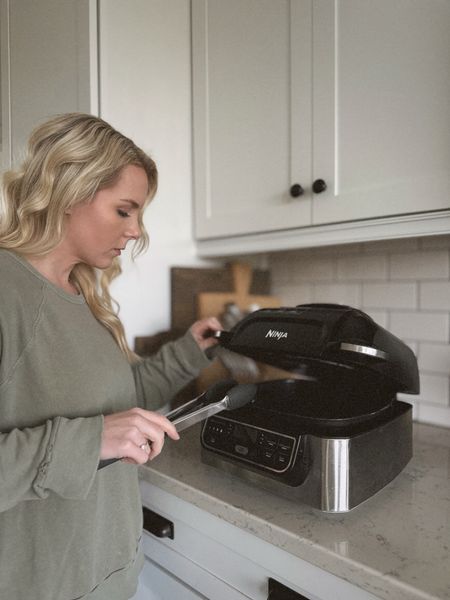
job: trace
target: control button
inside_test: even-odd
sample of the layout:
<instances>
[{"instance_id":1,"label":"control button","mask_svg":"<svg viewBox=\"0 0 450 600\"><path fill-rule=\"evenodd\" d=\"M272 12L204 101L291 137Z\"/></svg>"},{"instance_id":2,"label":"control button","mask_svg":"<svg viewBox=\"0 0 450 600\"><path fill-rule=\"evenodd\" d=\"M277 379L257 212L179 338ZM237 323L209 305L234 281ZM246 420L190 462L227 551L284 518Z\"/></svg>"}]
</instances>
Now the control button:
<instances>
[{"instance_id":1,"label":"control button","mask_svg":"<svg viewBox=\"0 0 450 600\"><path fill-rule=\"evenodd\" d=\"M243 456L245 456L248 454L249 450L247 447L237 444L234 447L235 452Z\"/></svg>"},{"instance_id":2,"label":"control button","mask_svg":"<svg viewBox=\"0 0 450 600\"><path fill-rule=\"evenodd\" d=\"M280 442L279 445L279 449L284 452L290 452L292 448L292 444L288 444Z\"/></svg>"},{"instance_id":3,"label":"control button","mask_svg":"<svg viewBox=\"0 0 450 600\"><path fill-rule=\"evenodd\" d=\"M273 452L269 451L264 451L261 455L261 462L267 466L271 466L273 464L274 454Z\"/></svg>"},{"instance_id":4,"label":"control button","mask_svg":"<svg viewBox=\"0 0 450 600\"><path fill-rule=\"evenodd\" d=\"M278 452L278 456L283 457L287 458L285 459L290 459L292 453L290 452L287 453L283 452Z\"/></svg>"},{"instance_id":5,"label":"control button","mask_svg":"<svg viewBox=\"0 0 450 600\"><path fill-rule=\"evenodd\" d=\"M220 435L224 435L225 431L228 433L228 427L226 430L224 425L220 423L214 422L210 424L209 423L207 430L208 432L212 432Z\"/></svg>"},{"instance_id":6,"label":"control button","mask_svg":"<svg viewBox=\"0 0 450 600\"><path fill-rule=\"evenodd\" d=\"M278 465L282 466L286 466L289 462L289 456L281 455L279 455L276 461Z\"/></svg>"}]
</instances>

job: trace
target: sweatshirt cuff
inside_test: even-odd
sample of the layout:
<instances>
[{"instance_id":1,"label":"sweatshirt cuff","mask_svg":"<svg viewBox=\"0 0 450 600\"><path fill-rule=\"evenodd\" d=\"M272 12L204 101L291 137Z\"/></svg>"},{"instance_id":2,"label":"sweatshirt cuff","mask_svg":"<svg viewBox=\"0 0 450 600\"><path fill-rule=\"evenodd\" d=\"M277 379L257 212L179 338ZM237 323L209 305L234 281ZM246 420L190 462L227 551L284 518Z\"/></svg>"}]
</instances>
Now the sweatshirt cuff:
<instances>
[{"instance_id":1,"label":"sweatshirt cuff","mask_svg":"<svg viewBox=\"0 0 450 600\"><path fill-rule=\"evenodd\" d=\"M98 416L69 419L62 417L56 417L53 429L46 451L45 456L38 469L38 475L34 483L35 491L51 491L66 499L85 499L96 475L100 455L103 425L103 414Z\"/></svg>"},{"instance_id":2,"label":"sweatshirt cuff","mask_svg":"<svg viewBox=\"0 0 450 600\"><path fill-rule=\"evenodd\" d=\"M177 350L186 360L189 364L192 370L197 372L210 365L212 361L207 356L203 350L198 345L190 331L189 330L177 341Z\"/></svg>"}]
</instances>

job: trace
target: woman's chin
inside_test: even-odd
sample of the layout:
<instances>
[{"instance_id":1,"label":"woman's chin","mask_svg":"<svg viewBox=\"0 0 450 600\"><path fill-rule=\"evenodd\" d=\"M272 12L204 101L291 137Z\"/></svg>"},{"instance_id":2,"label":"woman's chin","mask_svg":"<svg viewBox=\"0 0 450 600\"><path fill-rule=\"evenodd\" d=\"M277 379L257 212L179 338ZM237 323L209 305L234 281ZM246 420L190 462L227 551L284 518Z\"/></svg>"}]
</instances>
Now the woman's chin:
<instances>
[{"instance_id":1,"label":"woman's chin","mask_svg":"<svg viewBox=\"0 0 450 600\"><path fill-rule=\"evenodd\" d=\"M92 267L101 270L105 270L109 268L117 262L117 258L115 255L114 257L110 257L94 260L96 261L90 261L88 264Z\"/></svg>"}]
</instances>

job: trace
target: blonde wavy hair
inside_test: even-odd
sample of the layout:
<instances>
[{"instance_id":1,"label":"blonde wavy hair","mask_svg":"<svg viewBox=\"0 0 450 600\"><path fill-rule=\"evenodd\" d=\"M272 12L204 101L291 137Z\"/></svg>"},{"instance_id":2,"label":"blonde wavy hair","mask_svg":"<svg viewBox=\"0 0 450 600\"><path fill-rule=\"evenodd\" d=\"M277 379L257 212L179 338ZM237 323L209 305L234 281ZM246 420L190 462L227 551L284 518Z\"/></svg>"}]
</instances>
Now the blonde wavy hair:
<instances>
[{"instance_id":1,"label":"blonde wavy hair","mask_svg":"<svg viewBox=\"0 0 450 600\"><path fill-rule=\"evenodd\" d=\"M12 250L24 256L44 255L54 249L64 237L64 218L67 210L78 204L91 201L97 192L114 185L118 180L124 166L133 165L144 168L148 179L148 204L156 192L158 176L155 162L128 138L98 117L80 113L68 113L54 117L34 129L29 139L27 154L20 168L8 171L3 175L0 217L0 248ZM137 357L128 347L123 326L117 314L117 306L110 296L109 283L121 273L120 261L116 258L111 266L101 272L87 264L81 263L75 266L70 275L70 280L83 294L95 318L106 327L130 362L136 361ZM148 247L148 235L143 226L143 209L138 216L142 236L134 243L133 256L140 254Z\"/></svg>"}]
</instances>

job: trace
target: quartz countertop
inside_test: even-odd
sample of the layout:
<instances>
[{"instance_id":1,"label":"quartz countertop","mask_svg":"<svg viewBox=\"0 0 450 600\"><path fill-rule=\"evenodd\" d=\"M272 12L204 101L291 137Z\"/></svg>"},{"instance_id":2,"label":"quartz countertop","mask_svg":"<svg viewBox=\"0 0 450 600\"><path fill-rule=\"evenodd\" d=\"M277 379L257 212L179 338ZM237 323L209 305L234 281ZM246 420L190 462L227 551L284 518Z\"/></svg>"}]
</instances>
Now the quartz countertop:
<instances>
[{"instance_id":1,"label":"quartz countertop","mask_svg":"<svg viewBox=\"0 0 450 600\"><path fill-rule=\"evenodd\" d=\"M262 490L215 468L202 463L200 459L200 427L196 426L182 433L179 442L168 440L162 454L139 469L141 478L182 499L288 552L356 585L380 598L394 600L450 600L450 429L414 423L414 456L405 469L387 486L371 498L348 513L332 514L322 512Z\"/></svg>"}]
</instances>

